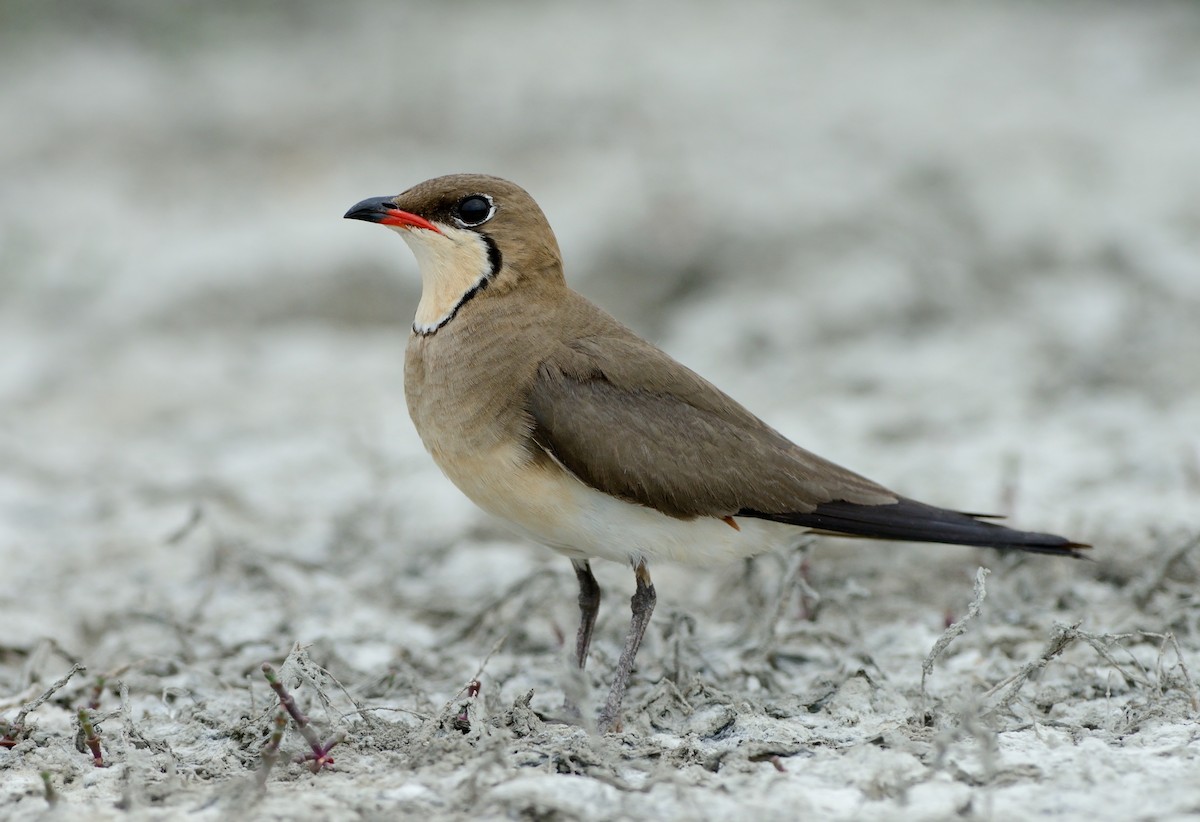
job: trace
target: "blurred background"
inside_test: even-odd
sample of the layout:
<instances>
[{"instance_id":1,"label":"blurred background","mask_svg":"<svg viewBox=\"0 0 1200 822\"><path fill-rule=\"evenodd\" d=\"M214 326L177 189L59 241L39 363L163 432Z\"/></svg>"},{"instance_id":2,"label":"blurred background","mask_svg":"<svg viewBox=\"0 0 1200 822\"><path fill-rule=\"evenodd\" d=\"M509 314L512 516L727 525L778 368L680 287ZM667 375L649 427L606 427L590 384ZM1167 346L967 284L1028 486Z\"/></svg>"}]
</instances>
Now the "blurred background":
<instances>
[{"instance_id":1,"label":"blurred background","mask_svg":"<svg viewBox=\"0 0 1200 822\"><path fill-rule=\"evenodd\" d=\"M867 806L889 817L944 819L971 813L1126 818L1194 813L1195 688L1183 658L1197 671L1196 534L1200 492L1200 4L1193 2L612 2L89 2L0 0L0 719L8 720L77 661L91 667L31 717L36 733L0 757L0 807L40 817L47 772L69 805L229 812L212 802L257 766L273 703L259 666L272 659L290 682L309 659L301 700L320 710L312 685L333 695L317 724L352 730L335 772L269 789L278 817L377 815L403 801L426 819L455 808L464 816L536 815L563 802L589 806L565 816L696 818L716 813L861 818ZM524 185L551 218L573 286L709 378L800 444L927 503L1012 514L1014 524L1094 542L1096 564L941 547L819 540L811 560L772 554L718 573L653 568L660 599L626 706L639 748L580 741L567 729L431 736L472 677L482 679L485 711L517 721L522 696L552 713L582 687L602 695L627 623L628 568L596 567L606 593L586 684L567 678L565 656L577 617L570 566L485 519L436 471L406 417L401 363L420 283L410 251L391 232L340 217L353 203L462 170L492 173ZM967 604L978 565L994 567L981 617L945 656L927 694L920 661ZM116 709L127 687L126 713L102 730L109 770L76 751L76 705ZM1066 624L1091 632L1056 662ZM981 724L978 707L992 697L1012 711ZM791 589L799 578L821 593L821 609ZM655 812L636 808L662 773ZM616 790L634 770L651 776L631 793ZM380 720L369 724L344 698L352 695Z\"/></svg>"},{"instance_id":2,"label":"blurred background","mask_svg":"<svg viewBox=\"0 0 1200 822\"><path fill-rule=\"evenodd\" d=\"M402 348L419 291L413 258L392 234L340 219L348 205L448 172L483 171L513 179L534 194L558 233L571 283L804 445L924 500L968 509L1013 511L1025 526L1064 530L1130 559L1155 549L1147 535L1194 524L1200 476L1200 12L1196 3L616 3L612 4L351 2L45 2L0 4L0 554L8 579L0 596L13 636L37 634L70 578L116 561L115 592L134 570L165 586L178 554L161 546L199 511L237 537L320 559L366 520L381 529L363 539L405 555L491 528L435 471L410 428L401 394Z\"/></svg>"}]
</instances>

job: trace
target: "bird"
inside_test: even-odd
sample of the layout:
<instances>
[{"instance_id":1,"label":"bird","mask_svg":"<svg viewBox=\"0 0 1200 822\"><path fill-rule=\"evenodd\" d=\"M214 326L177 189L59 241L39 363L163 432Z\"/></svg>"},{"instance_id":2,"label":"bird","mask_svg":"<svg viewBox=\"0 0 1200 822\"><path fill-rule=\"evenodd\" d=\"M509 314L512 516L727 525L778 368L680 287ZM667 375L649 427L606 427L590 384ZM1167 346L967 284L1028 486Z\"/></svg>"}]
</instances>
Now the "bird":
<instances>
[{"instance_id":1,"label":"bird","mask_svg":"<svg viewBox=\"0 0 1200 822\"><path fill-rule=\"evenodd\" d=\"M621 707L637 654L657 599L649 568L662 560L712 567L795 543L799 533L978 546L1079 558L1089 545L1054 534L1016 530L977 515L924 504L802 449L713 385L567 286L559 244L546 216L530 194L512 182L486 174L454 174L424 181L397 195L366 198L350 208L343 217L387 226L400 234L416 257L422 288L405 353L404 384L407 408L422 443L446 477L480 508L570 560L580 588L574 665L585 668L602 595L590 564L598 558L626 564L635 572L630 624L596 727L602 733L622 730Z\"/></svg>"}]
</instances>

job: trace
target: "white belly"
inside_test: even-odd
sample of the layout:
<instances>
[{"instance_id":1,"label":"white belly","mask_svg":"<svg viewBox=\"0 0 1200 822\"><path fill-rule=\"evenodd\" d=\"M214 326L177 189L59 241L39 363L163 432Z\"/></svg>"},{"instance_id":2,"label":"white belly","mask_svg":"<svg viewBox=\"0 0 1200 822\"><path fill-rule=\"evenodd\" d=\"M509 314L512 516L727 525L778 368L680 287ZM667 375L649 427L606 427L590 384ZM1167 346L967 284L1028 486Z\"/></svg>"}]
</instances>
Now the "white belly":
<instances>
[{"instance_id":1,"label":"white belly","mask_svg":"<svg viewBox=\"0 0 1200 822\"><path fill-rule=\"evenodd\" d=\"M578 508L565 533L530 534L536 539L564 553L628 562L665 560L698 566L724 565L736 559L745 558L795 542L802 531L796 527L750 518L737 518L737 529L720 519L708 517L680 520L646 507L622 501L578 483L574 495Z\"/></svg>"},{"instance_id":2,"label":"white belly","mask_svg":"<svg viewBox=\"0 0 1200 822\"><path fill-rule=\"evenodd\" d=\"M434 452L435 460L450 479L480 507L507 522L519 532L570 557L579 559L602 558L626 564L664 560L699 566L721 565L787 545L798 539L803 529L753 518L737 518L737 528L711 516L682 521L646 507L622 501L590 487L554 463L528 461L527 455L518 449L498 449L491 454L447 459Z\"/></svg>"}]
</instances>

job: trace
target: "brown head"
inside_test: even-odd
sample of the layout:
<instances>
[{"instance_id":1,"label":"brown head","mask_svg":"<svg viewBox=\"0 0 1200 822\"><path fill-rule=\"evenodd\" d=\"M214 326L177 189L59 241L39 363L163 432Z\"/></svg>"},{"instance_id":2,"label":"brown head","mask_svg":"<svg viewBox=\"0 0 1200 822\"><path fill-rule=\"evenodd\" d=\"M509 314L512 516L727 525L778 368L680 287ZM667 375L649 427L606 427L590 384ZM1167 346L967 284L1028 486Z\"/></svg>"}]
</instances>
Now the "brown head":
<instances>
[{"instance_id":1,"label":"brown head","mask_svg":"<svg viewBox=\"0 0 1200 822\"><path fill-rule=\"evenodd\" d=\"M430 334L452 319L461 305L486 289L497 293L519 286L563 287L561 256L554 234L540 208L528 193L515 184L499 178L480 174L456 174L427 180L393 197L378 197L360 201L343 216L349 219L358 219L389 226L401 234L416 256L424 285L413 329L418 333Z\"/></svg>"}]
</instances>

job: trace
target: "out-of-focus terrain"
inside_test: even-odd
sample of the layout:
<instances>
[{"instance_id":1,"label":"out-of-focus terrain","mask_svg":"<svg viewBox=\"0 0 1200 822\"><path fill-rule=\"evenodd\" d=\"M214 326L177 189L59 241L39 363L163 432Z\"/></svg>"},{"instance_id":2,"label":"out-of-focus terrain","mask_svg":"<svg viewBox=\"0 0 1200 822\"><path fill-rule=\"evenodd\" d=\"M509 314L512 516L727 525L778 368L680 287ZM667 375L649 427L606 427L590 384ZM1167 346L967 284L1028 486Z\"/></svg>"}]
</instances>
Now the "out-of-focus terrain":
<instances>
[{"instance_id":1,"label":"out-of-focus terrain","mask_svg":"<svg viewBox=\"0 0 1200 822\"><path fill-rule=\"evenodd\" d=\"M263 817L583 818L1186 818L1199 813L1200 546L1200 7L1187 3L937 3L579 4L45 3L0 9L0 695L0 719L9 724L76 663L87 667L0 735L0 816L33 820L47 811L124 819ZM1010 514L1017 524L1094 542L1093 563L948 548L830 540L721 571L653 568L660 599L627 703L625 734L604 738L550 721L568 691L594 707L606 689L627 621L628 569L597 568L606 596L586 681L570 676L565 660L575 618L575 580L565 560L510 536L463 499L426 457L404 411L401 358L419 287L412 256L393 235L339 218L349 204L452 171L490 171L526 186L554 223L573 284L803 445L929 503ZM306 746L293 728L269 774L260 765L276 706L259 666L269 659L325 737L343 731L333 767L315 775L289 760ZM922 679L922 664L947 625L968 615L979 566L992 570L974 616ZM78 729L80 706L97 722L105 767L96 768Z\"/></svg>"}]
</instances>

